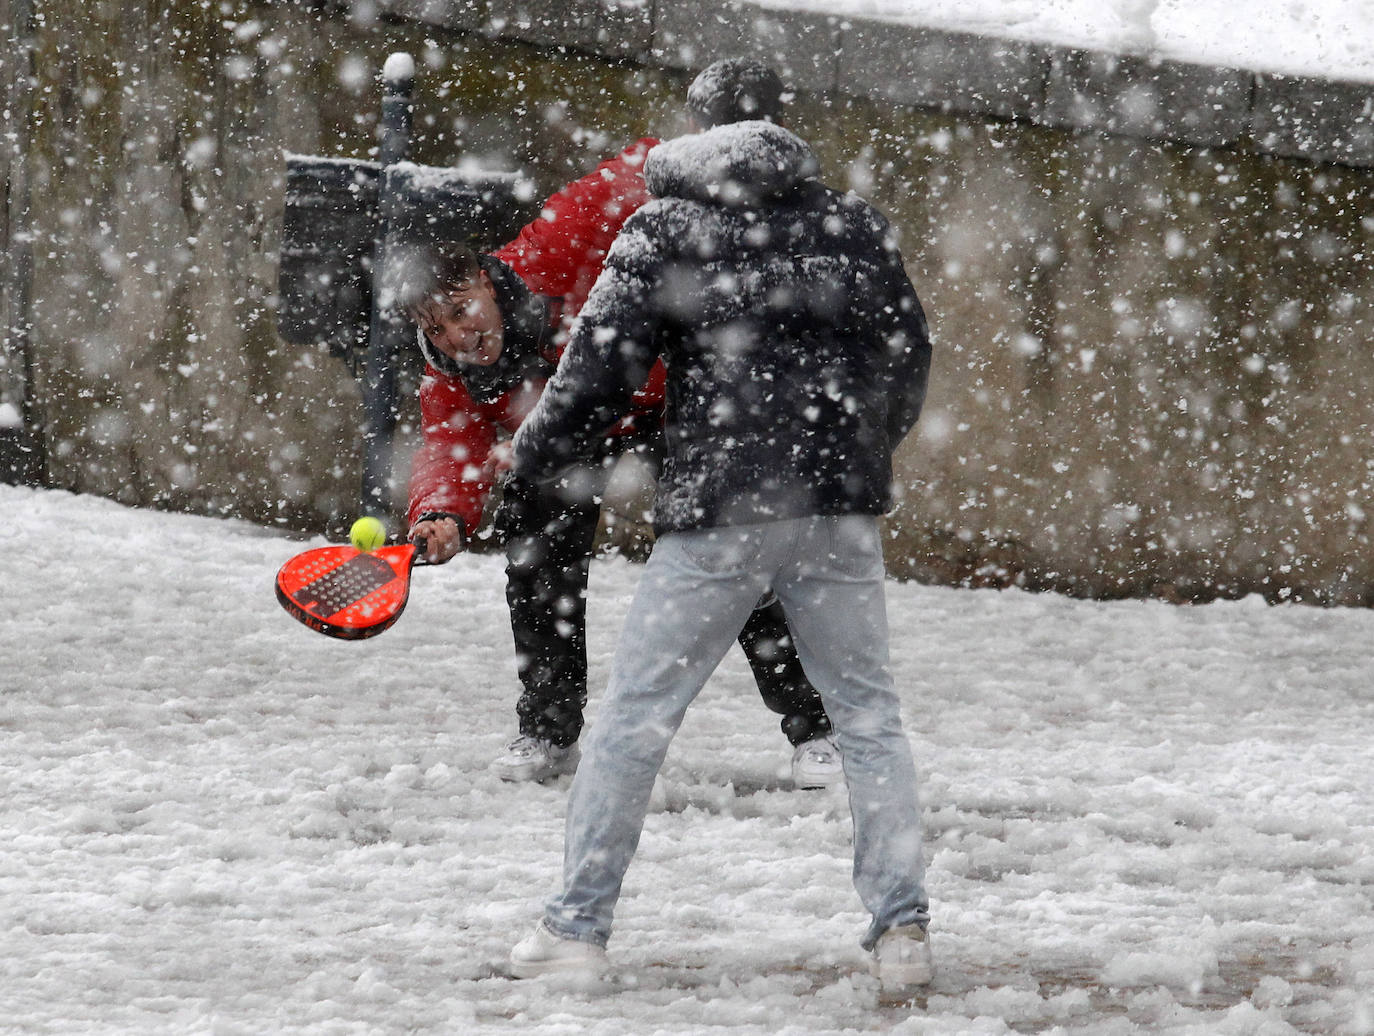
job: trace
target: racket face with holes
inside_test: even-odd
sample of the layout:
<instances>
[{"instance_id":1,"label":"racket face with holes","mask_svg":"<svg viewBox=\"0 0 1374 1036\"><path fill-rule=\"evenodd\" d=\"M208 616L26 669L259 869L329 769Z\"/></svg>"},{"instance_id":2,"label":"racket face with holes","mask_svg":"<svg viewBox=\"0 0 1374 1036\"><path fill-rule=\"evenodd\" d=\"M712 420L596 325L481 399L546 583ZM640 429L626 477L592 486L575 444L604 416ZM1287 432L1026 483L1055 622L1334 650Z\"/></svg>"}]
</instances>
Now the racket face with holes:
<instances>
[{"instance_id":1,"label":"racket face with holes","mask_svg":"<svg viewBox=\"0 0 1374 1036\"><path fill-rule=\"evenodd\" d=\"M296 555L284 564L276 576L276 595L285 610L303 624L323 634L346 640L366 639L385 631L398 619L408 600L411 573L417 550L415 544L401 544L363 553L350 546L336 546L313 549Z\"/></svg>"}]
</instances>

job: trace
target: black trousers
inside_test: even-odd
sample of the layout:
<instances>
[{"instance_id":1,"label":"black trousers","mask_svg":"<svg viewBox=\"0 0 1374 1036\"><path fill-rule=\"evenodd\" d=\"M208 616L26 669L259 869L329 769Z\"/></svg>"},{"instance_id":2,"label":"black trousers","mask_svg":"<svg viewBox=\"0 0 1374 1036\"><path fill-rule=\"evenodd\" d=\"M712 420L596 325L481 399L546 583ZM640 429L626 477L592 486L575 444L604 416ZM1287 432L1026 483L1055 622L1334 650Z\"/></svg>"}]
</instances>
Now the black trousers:
<instances>
[{"instance_id":1,"label":"black trousers","mask_svg":"<svg viewBox=\"0 0 1374 1036\"><path fill-rule=\"evenodd\" d=\"M586 591L602 495L614 461L629 447L652 463L657 458L653 443L618 437L608 440L606 454L542 490L534 502L537 533L507 540L507 597L515 644L517 671L523 690L517 705L520 734L547 739L560 746L574 743L580 735L587 696ZM765 706L782 717L781 730L793 746L832 731L819 694L805 676L789 634L781 606L776 600L754 611L739 637Z\"/></svg>"}]
</instances>

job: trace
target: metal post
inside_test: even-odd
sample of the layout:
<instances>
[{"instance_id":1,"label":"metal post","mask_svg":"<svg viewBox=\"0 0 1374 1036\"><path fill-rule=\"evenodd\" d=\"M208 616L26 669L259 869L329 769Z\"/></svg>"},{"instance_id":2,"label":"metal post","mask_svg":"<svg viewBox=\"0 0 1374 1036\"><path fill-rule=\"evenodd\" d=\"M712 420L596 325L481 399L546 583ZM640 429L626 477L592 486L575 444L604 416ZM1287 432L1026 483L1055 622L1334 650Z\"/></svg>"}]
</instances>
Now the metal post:
<instances>
[{"instance_id":1,"label":"metal post","mask_svg":"<svg viewBox=\"0 0 1374 1036\"><path fill-rule=\"evenodd\" d=\"M45 459L33 393L33 362L31 353L32 235L28 168L35 73L32 0L9 0L10 22L5 34L11 59L6 91L8 161L6 199L8 222L3 243L8 255L3 291L6 304L4 327L4 347L0 357L0 481L12 484L42 484Z\"/></svg>"},{"instance_id":2,"label":"metal post","mask_svg":"<svg viewBox=\"0 0 1374 1036\"><path fill-rule=\"evenodd\" d=\"M408 54L394 53L387 59L383 71L383 93L379 159L382 166L378 200L378 233L373 254L372 279L372 305L362 382L365 429L365 453L359 513L385 517L391 512L392 443L399 407L396 363L407 333L403 324L389 318L383 307L382 289L390 238L394 224L396 201L387 187L387 167L406 159L411 136L414 61Z\"/></svg>"}]
</instances>

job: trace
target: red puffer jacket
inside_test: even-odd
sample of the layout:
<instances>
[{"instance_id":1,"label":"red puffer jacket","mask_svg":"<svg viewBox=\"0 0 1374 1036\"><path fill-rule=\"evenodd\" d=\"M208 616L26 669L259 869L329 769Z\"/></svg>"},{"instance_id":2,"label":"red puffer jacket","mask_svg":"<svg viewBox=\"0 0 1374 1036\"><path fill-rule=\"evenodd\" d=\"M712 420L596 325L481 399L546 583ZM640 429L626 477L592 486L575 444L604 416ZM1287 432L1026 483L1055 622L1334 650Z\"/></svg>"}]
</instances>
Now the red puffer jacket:
<instances>
[{"instance_id":1,"label":"red puffer jacket","mask_svg":"<svg viewBox=\"0 0 1374 1036\"><path fill-rule=\"evenodd\" d=\"M642 177L643 159L659 141L645 137L549 198L538 218L492 255L512 269L534 294L562 299L563 330L570 326L599 275L609 249L625 220L650 198ZM407 518L412 526L424 513L443 512L461 516L468 534L476 528L499 471L493 449L513 434L542 393L543 383L527 384L485 405L474 400L461 380L427 365L419 390L423 441L413 461ZM634 411L606 433L616 434L647 418L660 422L664 392L664 372L660 363L654 367L644 387L634 396ZM555 356L560 353L566 334L558 335Z\"/></svg>"}]
</instances>

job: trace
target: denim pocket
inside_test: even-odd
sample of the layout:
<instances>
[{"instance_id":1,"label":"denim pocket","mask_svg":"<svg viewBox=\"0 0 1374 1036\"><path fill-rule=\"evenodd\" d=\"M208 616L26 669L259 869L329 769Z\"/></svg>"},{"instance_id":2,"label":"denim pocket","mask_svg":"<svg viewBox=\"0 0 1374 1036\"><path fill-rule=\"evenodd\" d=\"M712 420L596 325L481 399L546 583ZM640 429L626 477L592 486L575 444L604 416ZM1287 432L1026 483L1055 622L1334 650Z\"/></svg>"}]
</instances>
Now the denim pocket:
<instances>
[{"instance_id":1,"label":"denim pocket","mask_svg":"<svg viewBox=\"0 0 1374 1036\"><path fill-rule=\"evenodd\" d=\"M884 571L884 564L877 522L872 517L865 515L844 515L826 519L828 534L828 561L835 570L852 577L881 577Z\"/></svg>"},{"instance_id":2,"label":"denim pocket","mask_svg":"<svg viewBox=\"0 0 1374 1036\"><path fill-rule=\"evenodd\" d=\"M688 531L679 533L682 552L696 567L709 574L743 574L749 571L761 554L764 544L764 532L761 528L740 526Z\"/></svg>"}]
</instances>

